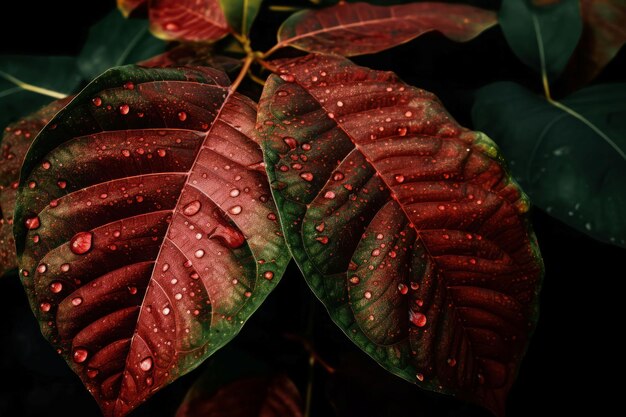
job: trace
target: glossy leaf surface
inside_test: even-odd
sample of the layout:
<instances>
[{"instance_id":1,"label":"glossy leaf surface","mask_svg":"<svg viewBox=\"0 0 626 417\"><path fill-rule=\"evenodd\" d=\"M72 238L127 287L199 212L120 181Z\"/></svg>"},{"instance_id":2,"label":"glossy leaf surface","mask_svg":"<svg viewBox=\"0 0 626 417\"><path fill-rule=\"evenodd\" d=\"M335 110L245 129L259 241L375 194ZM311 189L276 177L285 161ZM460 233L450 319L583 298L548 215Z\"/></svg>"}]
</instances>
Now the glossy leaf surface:
<instances>
[{"instance_id":1,"label":"glossy leaf surface","mask_svg":"<svg viewBox=\"0 0 626 417\"><path fill-rule=\"evenodd\" d=\"M60 96L72 94L81 82L81 78L76 69L76 58L66 57L4 56L0 56L0 129L4 129L9 124L41 108ZM23 84L43 89L58 95L54 98L49 95L26 89Z\"/></svg>"},{"instance_id":2,"label":"glossy leaf surface","mask_svg":"<svg viewBox=\"0 0 626 417\"><path fill-rule=\"evenodd\" d=\"M207 357L233 338L279 280L288 259L264 171L260 146L252 139L257 105L242 95L229 93L229 80L223 72L207 68L151 69L129 66L108 71L87 87L51 121L34 142L23 165L15 219L15 233L22 281L45 337L57 348L95 397L106 416L123 416L157 390L196 367Z\"/></svg>"},{"instance_id":3,"label":"glossy leaf surface","mask_svg":"<svg viewBox=\"0 0 626 417\"><path fill-rule=\"evenodd\" d=\"M230 383L213 392L208 392L200 380L193 386L177 412L176 417L302 417L300 395L294 383L285 375L271 377L248 377Z\"/></svg>"},{"instance_id":4,"label":"glossy leaf surface","mask_svg":"<svg viewBox=\"0 0 626 417\"><path fill-rule=\"evenodd\" d=\"M18 185L20 170L23 160L32 142L43 127L65 104L65 100L51 103L38 111L5 128L0 143L0 277L6 272L17 267L17 262L13 232L13 215Z\"/></svg>"},{"instance_id":5,"label":"glossy leaf surface","mask_svg":"<svg viewBox=\"0 0 626 417\"><path fill-rule=\"evenodd\" d=\"M626 0L581 0L581 12L584 25L580 43L571 61L568 69L572 77L576 79L576 84L584 84L596 77L600 72L615 56L626 41Z\"/></svg>"},{"instance_id":6,"label":"glossy leaf surface","mask_svg":"<svg viewBox=\"0 0 626 417\"><path fill-rule=\"evenodd\" d=\"M263 0L220 0L220 4L230 27L236 32L240 34L247 35L249 32L253 22L260 9Z\"/></svg>"},{"instance_id":7,"label":"glossy leaf surface","mask_svg":"<svg viewBox=\"0 0 626 417\"><path fill-rule=\"evenodd\" d=\"M149 13L151 29L154 35L162 39L199 42L213 42L227 35L229 31L225 17L218 0L149 0Z\"/></svg>"},{"instance_id":8,"label":"glossy leaf surface","mask_svg":"<svg viewBox=\"0 0 626 417\"><path fill-rule=\"evenodd\" d=\"M493 12L465 5L428 2L422 2L404 5L388 6L376 6L363 3L344 3L319 10L307 10L296 13L286 20L279 30L278 36L279 46L290 46L312 52L333 53L346 56L353 56L378 52L402 44L430 31L438 31L454 41L467 41L477 36L482 32L496 23L496 16Z\"/></svg>"},{"instance_id":9,"label":"glossy leaf surface","mask_svg":"<svg viewBox=\"0 0 626 417\"><path fill-rule=\"evenodd\" d=\"M525 216L530 204L504 168L497 148L487 136L460 127L431 93L403 84L393 73L368 70L339 57L312 55L279 67L280 75L270 76L261 99L257 127L261 129L266 165L288 245L313 291L325 305L334 321L356 344L389 371L426 389L459 394L502 414L506 395L512 383L536 319L537 296L542 266L536 243Z\"/></svg>"},{"instance_id":10,"label":"glossy leaf surface","mask_svg":"<svg viewBox=\"0 0 626 417\"><path fill-rule=\"evenodd\" d=\"M241 66L241 60L221 55L214 55L210 45L196 44L181 44L165 52L138 63L139 65L147 67L195 66L206 66L218 69L228 73L235 71Z\"/></svg>"},{"instance_id":11,"label":"glossy leaf surface","mask_svg":"<svg viewBox=\"0 0 626 417\"><path fill-rule=\"evenodd\" d=\"M117 0L117 4L118 8L125 17L130 16L134 11L139 9L145 6L148 0Z\"/></svg>"},{"instance_id":12,"label":"glossy leaf surface","mask_svg":"<svg viewBox=\"0 0 626 417\"><path fill-rule=\"evenodd\" d=\"M90 29L89 35L78 58L78 66L82 75L86 80L91 81L105 71L113 67L129 64L134 64L162 53L166 47L166 43L156 38L150 33L147 20L143 19L124 19L118 11L113 11Z\"/></svg>"},{"instance_id":13,"label":"glossy leaf surface","mask_svg":"<svg viewBox=\"0 0 626 417\"><path fill-rule=\"evenodd\" d=\"M508 44L520 60L530 67L541 73L542 65L542 52L546 71L550 79L555 79L563 72L579 41L582 31L582 20L580 14L579 0L544 1L522 0L504 0L499 15L499 21Z\"/></svg>"},{"instance_id":14,"label":"glossy leaf surface","mask_svg":"<svg viewBox=\"0 0 626 417\"><path fill-rule=\"evenodd\" d=\"M626 181L626 138L623 134L626 124L626 84L599 85L583 89L563 99L562 103L577 114L571 114L550 104L543 98L514 83L502 82L489 85L478 91L473 111L473 118L476 128L485 131L494 138L501 147L505 156L511 161L511 168L516 178L528 192L534 203L556 218L597 239L626 247L626 196L624 185Z\"/></svg>"}]
</instances>

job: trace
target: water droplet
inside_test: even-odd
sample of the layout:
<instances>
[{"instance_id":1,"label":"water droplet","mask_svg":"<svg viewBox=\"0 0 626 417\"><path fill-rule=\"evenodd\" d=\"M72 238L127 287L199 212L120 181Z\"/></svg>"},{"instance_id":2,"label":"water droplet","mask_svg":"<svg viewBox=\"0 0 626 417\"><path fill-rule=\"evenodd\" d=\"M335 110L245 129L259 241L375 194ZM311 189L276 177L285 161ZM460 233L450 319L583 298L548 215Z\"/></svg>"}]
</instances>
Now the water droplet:
<instances>
[{"instance_id":1,"label":"water droplet","mask_svg":"<svg viewBox=\"0 0 626 417\"><path fill-rule=\"evenodd\" d=\"M153 361L151 357L147 357L140 361L140 369L145 372L149 371L152 367L153 363Z\"/></svg>"},{"instance_id":2,"label":"water droplet","mask_svg":"<svg viewBox=\"0 0 626 417\"><path fill-rule=\"evenodd\" d=\"M452 367L456 366L457 362L456 359L452 358L448 358L447 360L447 364Z\"/></svg>"},{"instance_id":3,"label":"water droplet","mask_svg":"<svg viewBox=\"0 0 626 417\"><path fill-rule=\"evenodd\" d=\"M205 251L201 249L198 249L194 254L195 257L197 258L201 258L205 255Z\"/></svg>"},{"instance_id":4,"label":"water droplet","mask_svg":"<svg viewBox=\"0 0 626 417\"><path fill-rule=\"evenodd\" d=\"M232 189L229 194L232 198L236 197L240 195L240 190L236 189Z\"/></svg>"},{"instance_id":5,"label":"water droplet","mask_svg":"<svg viewBox=\"0 0 626 417\"><path fill-rule=\"evenodd\" d=\"M92 379L96 378L99 372L97 369L93 368L88 368L86 373L89 378Z\"/></svg>"},{"instance_id":6,"label":"water droplet","mask_svg":"<svg viewBox=\"0 0 626 417\"><path fill-rule=\"evenodd\" d=\"M36 188L37 184L35 183L37 182L31 181L28 183L28 187L31 189L32 189Z\"/></svg>"},{"instance_id":7,"label":"water droplet","mask_svg":"<svg viewBox=\"0 0 626 417\"><path fill-rule=\"evenodd\" d=\"M399 284L398 285L398 289L401 294L404 295L408 293L408 288L405 284L401 283Z\"/></svg>"},{"instance_id":8,"label":"water droplet","mask_svg":"<svg viewBox=\"0 0 626 417\"><path fill-rule=\"evenodd\" d=\"M39 228L40 224L40 220L38 216L34 216L36 217L31 217L26 219L25 221L25 225L27 229L32 230Z\"/></svg>"},{"instance_id":9,"label":"water droplet","mask_svg":"<svg viewBox=\"0 0 626 417\"><path fill-rule=\"evenodd\" d=\"M48 161L44 161L42 164L43 169L48 170L50 169L51 165L52 164Z\"/></svg>"},{"instance_id":10,"label":"water droplet","mask_svg":"<svg viewBox=\"0 0 626 417\"><path fill-rule=\"evenodd\" d=\"M123 149L121 152L124 157L129 157L131 154L131 152L127 149Z\"/></svg>"},{"instance_id":11,"label":"water droplet","mask_svg":"<svg viewBox=\"0 0 626 417\"><path fill-rule=\"evenodd\" d=\"M79 232L71 239L70 243L70 247L71 251L75 254L80 255L84 254L90 251L92 247L93 238L93 234L90 232Z\"/></svg>"},{"instance_id":12,"label":"water droplet","mask_svg":"<svg viewBox=\"0 0 626 417\"><path fill-rule=\"evenodd\" d=\"M82 305L83 299L80 297L74 297L71 302L73 306L79 306L81 303Z\"/></svg>"},{"instance_id":13,"label":"water droplet","mask_svg":"<svg viewBox=\"0 0 626 417\"><path fill-rule=\"evenodd\" d=\"M396 181L396 182L401 183L403 183L405 181L405 177L403 175L399 174L398 175L394 175L396 176L394 177Z\"/></svg>"},{"instance_id":14,"label":"water droplet","mask_svg":"<svg viewBox=\"0 0 626 417\"><path fill-rule=\"evenodd\" d=\"M274 276L274 273L271 271L266 271L264 274L264 278L268 280L272 280Z\"/></svg>"},{"instance_id":15,"label":"water droplet","mask_svg":"<svg viewBox=\"0 0 626 417\"><path fill-rule=\"evenodd\" d=\"M424 378L423 374L419 373L418 374L417 372L416 377L421 383L424 379Z\"/></svg>"},{"instance_id":16,"label":"water droplet","mask_svg":"<svg viewBox=\"0 0 626 417\"><path fill-rule=\"evenodd\" d=\"M183 265L184 267L188 268L192 266L192 262L191 260L187 260Z\"/></svg>"},{"instance_id":17,"label":"water droplet","mask_svg":"<svg viewBox=\"0 0 626 417\"><path fill-rule=\"evenodd\" d=\"M284 137L283 140L292 150L296 148L297 146L297 141L292 137Z\"/></svg>"},{"instance_id":18,"label":"water droplet","mask_svg":"<svg viewBox=\"0 0 626 417\"><path fill-rule=\"evenodd\" d=\"M337 101L337 106L339 107L343 107L344 103L341 101Z\"/></svg>"},{"instance_id":19,"label":"water droplet","mask_svg":"<svg viewBox=\"0 0 626 417\"><path fill-rule=\"evenodd\" d=\"M63 180L59 180L57 183L58 187L62 189L65 189L67 186L67 182Z\"/></svg>"},{"instance_id":20,"label":"water droplet","mask_svg":"<svg viewBox=\"0 0 626 417\"><path fill-rule=\"evenodd\" d=\"M392 258L396 258L397 254L396 252L392 250L392 251L389 252L389 256Z\"/></svg>"},{"instance_id":21,"label":"water droplet","mask_svg":"<svg viewBox=\"0 0 626 417\"><path fill-rule=\"evenodd\" d=\"M302 149L306 151L309 151L311 149L311 145L308 143L306 143L302 145Z\"/></svg>"},{"instance_id":22,"label":"water droplet","mask_svg":"<svg viewBox=\"0 0 626 417\"><path fill-rule=\"evenodd\" d=\"M92 103L97 107L98 107L102 105L102 101L100 97L95 97L92 99Z\"/></svg>"},{"instance_id":23,"label":"water droplet","mask_svg":"<svg viewBox=\"0 0 626 417\"><path fill-rule=\"evenodd\" d=\"M162 313L167 316L168 315L169 315L171 311L169 307L165 307L164 309L163 307Z\"/></svg>"},{"instance_id":24,"label":"water droplet","mask_svg":"<svg viewBox=\"0 0 626 417\"><path fill-rule=\"evenodd\" d=\"M406 113L405 111L405 117L412 117L413 113L411 111L407 111Z\"/></svg>"},{"instance_id":25,"label":"water droplet","mask_svg":"<svg viewBox=\"0 0 626 417\"><path fill-rule=\"evenodd\" d=\"M194 272L190 274L190 278L195 280L199 279L199 274L196 272ZM172 281L174 281L173 279ZM174 285L174 282L173 283Z\"/></svg>"},{"instance_id":26,"label":"water droplet","mask_svg":"<svg viewBox=\"0 0 626 417\"><path fill-rule=\"evenodd\" d=\"M289 74L283 74L279 76L281 77L280 78L287 82L293 82L295 81L295 77L293 75Z\"/></svg>"},{"instance_id":27,"label":"water droplet","mask_svg":"<svg viewBox=\"0 0 626 417\"><path fill-rule=\"evenodd\" d=\"M335 117L334 113L330 112L329 114L328 112L328 116L330 119L334 119Z\"/></svg>"},{"instance_id":28,"label":"water droplet","mask_svg":"<svg viewBox=\"0 0 626 417\"><path fill-rule=\"evenodd\" d=\"M88 356L88 352L86 349L82 348L78 348L74 350L73 354L73 358L74 362L79 363L81 363L85 362Z\"/></svg>"},{"instance_id":29,"label":"water droplet","mask_svg":"<svg viewBox=\"0 0 626 417\"><path fill-rule=\"evenodd\" d=\"M187 115L186 112L182 111L178 113L178 119L181 121L185 121L187 119Z\"/></svg>"},{"instance_id":30,"label":"water droplet","mask_svg":"<svg viewBox=\"0 0 626 417\"><path fill-rule=\"evenodd\" d=\"M371 256L374 256L375 257L380 255L380 251L379 249L375 249L371 252Z\"/></svg>"},{"instance_id":31,"label":"water droplet","mask_svg":"<svg viewBox=\"0 0 626 417\"><path fill-rule=\"evenodd\" d=\"M300 174L300 177L304 179L304 180L309 182L313 180L314 177L312 173L308 172L305 172Z\"/></svg>"},{"instance_id":32,"label":"water droplet","mask_svg":"<svg viewBox=\"0 0 626 417\"><path fill-rule=\"evenodd\" d=\"M137 294L138 291L136 287L132 286L130 286L129 285L128 290L131 295L133 295Z\"/></svg>"},{"instance_id":33,"label":"water droplet","mask_svg":"<svg viewBox=\"0 0 626 417\"><path fill-rule=\"evenodd\" d=\"M130 109L129 105L125 104L124 104L119 107L120 114L121 113L123 115L127 115L129 113Z\"/></svg>"},{"instance_id":34,"label":"water droplet","mask_svg":"<svg viewBox=\"0 0 626 417\"><path fill-rule=\"evenodd\" d=\"M176 295L175 293L175 297L174 295L175 300L180 300L182 299L182 295L181 293L177 293Z\"/></svg>"},{"instance_id":35,"label":"water droplet","mask_svg":"<svg viewBox=\"0 0 626 417\"><path fill-rule=\"evenodd\" d=\"M37 271L40 273L45 273L47 270L47 266L45 264L41 264L37 267Z\"/></svg>"},{"instance_id":36,"label":"water droplet","mask_svg":"<svg viewBox=\"0 0 626 417\"><path fill-rule=\"evenodd\" d=\"M278 96L281 97L285 97L289 95L289 93L288 92L283 90L279 90L277 93Z\"/></svg>"},{"instance_id":37,"label":"water droplet","mask_svg":"<svg viewBox=\"0 0 626 417\"><path fill-rule=\"evenodd\" d=\"M336 195L333 191L328 191L324 194L324 198L329 199L334 199Z\"/></svg>"},{"instance_id":38,"label":"water droplet","mask_svg":"<svg viewBox=\"0 0 626 417\"><path fill-rule=\"evenodd\" d=\"M412 290L416 290L419 289L419 284L416 282L412 282L411 281L410 286Z\"/></svg>"},{"instance_id":39,"label":"water droplet","mask_svg":"<svg viewBox=\"0 0 626 417\"><path fill-rule=\"evenodd\" d=\"M447 208L443 205L438 205L438 210L442 211L446 209Z\"/></svg>"},{"instance_id":40,"label":"water droplet","mask_svg":"<svg viewBox=\"0 0 626 417\"><path fill-rule=\"evenodd\" d=\"M356 285L360 283L360 278L357 276L352 276L349 280L351 284Z\"/></svg>"},{"instance_id":41,"label":"water droplet","mask_svg":"<svg viewBox=\"0 0 626 417\"><path fill-rule=\"evenodd\" d=\"M399 136L404 137L402 136L406 136L408 129L405 127L399 127L397 131L398 131Z\"/></svg>"},{"instance_id":42,"label":"water droplet","mask_svg":"<svg viewBox=\"0 0 626 417\"><path fill-rule=\"evenodd\" d=\"M364 297L367 299L371 299L372 297L372 293L370 291L366 291L364 294Z\"/></svg>"},{"instance_id":43,"label":"water droplet","mask_svg":"<svg viewBox=\"0 0 626 417\"><path fill-rule=\"evenodd\" d=\"M129 82L131 81L127 82L123 85L124 89L132 90L134 89L134 85L133 82Z\"/></svg>"},{"instance_id":44,"label":"water droplet","mask_svg":"<svg viewBox=\"0 0 626 417\"><path fill-rule=\"evenodd\" d=\"M201 204L200 201L196 200L187 204L183 209L183 214L187 216L192 216L198 213L201 208Z\"/></svg>"},{"instance_id":45,"label":"water droplet","mask_svg":"<svg viewBox=\"0 0 626 417\"><path fill-rule=\"evenodd\" d=\"M267 219L272 221L276 220L277 217L276 216L274 213L269 213L268 212Z\"/></svg>"},{"instance_id":46,"label":"water droplet","mask_svg":"<svg viewBox=\"0 0 626 417\"><path fill-rule=\"evenodd\" d=\"M322 244L326 245L329 241L329 238L326 236L319 236L321 237L316 237L316 240Z\"/></svg>"},{"instance_id":47,"label":"water droplet","mask_svg":"<svg viewBox=\"0 0 626 417\"><path fill-rule=\"evenodd\" d=\"M160 157L165 157L167 153L165 149L160 148L158 149L157 150L157 155Z\"/></svg>"},{"instance_id":48,"label":"water droplet","mask_svg":"<svg viewBox=\"0 0 626 417\"><path fill-rule=\"evenodd\" d=\"M46 302L42 302L39 307L42 312L49 312L51 308L51 304Z\"/></svg>"},{"instance_id":49,"label":"water droplet","mask_svg":"<svg viewBox=\"0 0 626 417\"><path fill-rule=\"evenodd\" d=\"M323 232L325 228L325 224L326 223L322 222L316 226L315 225L315 229L319 232Z\"/></svg>"},{"instance_id":50,"label":"water droplet","mask_svg":"<svg viewBox=\"0 0 626 417\"><path fill-rule=\"evenodd\" d=\"M230 214L236 215L240 214L242 211L242 207L237 205L232 207L228 210Z\"/></svg>"},{"instance_id":51,"label":"water droplet","mask_svg":"<svg viewBox=\"0 0 626 417\"><path fill-rule=\"evenodd\" d=\"M409 312L409 318L412 323L416 326L419 327L423 327L426 325L427 321L427 317L423 314L419 312L415 312L411 310Z\"/></svg>"},{"instance_id":52,"label":"water droplet","mask_svg":"<svg viewBox=\"0 0 626 417\"><path fill-rule=\"evenodd\" d=\"M68 272L70 269L70 265L67 263L65 263L60 266L60 270L63 272Z\"/></svg>"},{"instance_id":53,"label":"water droplet","mask_svg":"<svg viewBox=\"0 0 626 417\"><path fill-rule=\"evenodd\" d=\"M50 284L50 291L53 293L57 293L61 292L63 288L63 284L61 282L55 281Z\"/></svg>"}]
</instances>

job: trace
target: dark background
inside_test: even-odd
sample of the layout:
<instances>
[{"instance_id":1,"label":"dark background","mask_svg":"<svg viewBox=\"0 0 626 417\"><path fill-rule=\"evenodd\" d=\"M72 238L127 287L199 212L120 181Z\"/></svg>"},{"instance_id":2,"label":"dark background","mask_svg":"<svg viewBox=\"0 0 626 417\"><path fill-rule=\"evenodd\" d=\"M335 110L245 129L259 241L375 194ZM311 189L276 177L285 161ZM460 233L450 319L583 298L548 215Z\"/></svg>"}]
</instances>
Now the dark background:
<instances>
[{"instance_id":1,"label":"dark background","mask_svg":"<svg viewBox=\"0 0 626 417\"><path fill-rule=\"evenodd\" d=\"M546 266L539 323L508 401L507 413L511 417L534 415L606 415L621 414L623 394L614 380L620 380L624 372L624 347L620 341L624 327L623 296L619 290L625 278L626 250L597 242L573 230L535 208L532 217ZM308 354L301 344L289 340L284 334L299 334L310 340L321 357L338 370L332 377L318 367L314 376L314 397L312 417L390 417L489 416L489 412L446 396L428 393L386 372L351 343L331 322L323 307L312 296L293 262L279 286L226 350L214 356L213 361L228 356L229 349L244 349L279 372L286 372L305 393L308 373ZM80 381L41 336L17 276L13 274L2 279L0 298L0 416L100 416L98 407ZM406 82L435 92L460 122L471 127L470 114L473 90L493 81L512 80L540 92L540 78L516 59L497 26L467 44L456 44L436 34L429 34L410 43L378 55L356 59L358 63L378 69L395 70ZM0 6L0 54L76 55L85 39L88 28L113 8L113 0L86 2L19 2ZM173 416L188 388L203 370L210 366L211 359L198 369L162 390L131 416ZM261 51L270 47L277 27L286 14L272 15L265 10L260 18L263 22L252 35ZM623 81L626 73L626 54L624 49L595 82ZM485 7L497 8L498 1L473 1Z\"/></svg>"}]
</instances>

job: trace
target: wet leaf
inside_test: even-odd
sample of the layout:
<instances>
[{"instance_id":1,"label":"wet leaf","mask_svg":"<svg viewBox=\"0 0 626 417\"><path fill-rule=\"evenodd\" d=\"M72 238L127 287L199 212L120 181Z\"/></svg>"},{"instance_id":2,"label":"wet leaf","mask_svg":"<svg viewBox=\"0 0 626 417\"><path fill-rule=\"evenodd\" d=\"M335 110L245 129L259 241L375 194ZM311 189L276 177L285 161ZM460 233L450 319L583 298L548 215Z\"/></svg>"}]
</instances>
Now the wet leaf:
<instances>
[{"instance_id":1,"label":"wet leaf","mask_svg":"<svg viewBox=\"0 0 626 417\"><path fill-rule=\"evenodd\" d=\"M124 19L118 11L114 11L90 28L89 35L78 59L78 66L82 75L86 80L90 81L110 68L123 65L136 63L162 53L166 47L166 43L156 38L149 32L147 19Z\"/></svg>"},{"instance_id":2,"label":"wet leaf","mask_svg":"<svg viewBox=\"0 0 626 417\"><path fill-rule=\"evenodd\" d=\"M143 8L146 4L148 0L117 0L117 4L118 8L124 17L128 17L136 10Z\"/></svg>"},{"instance_id":3,"label":"wet leaf","mask_svg":"<svg viewBox=\"0 0 626 417\"><path fill-rule=\"evenodd\" d=\"M271 377L250 377L237 380L211 392L203 385L204 381L200 379L190 390L177 412L176 417L302 417L300 394L293 382L285 375Z\"/></svg>"},{"instance_id":4,"label":"wet leaf","mask_svg":"<svg viewBox=\"0 0 626 417\"><path fill-rule=\"evenodd\" d=\"M229 31L225 17L218 0L150 0L149 5L150 29L157 37L168 40L174 40L200 42L213 42L227 35Z\"/></svg>"},{"instance_id":5,"label":"wet leaf","mask_svg":"<svg viewBox=\"0 0 626 417\"><path fill-rule=\"evenodd\" d=\"M236 32L243 35L247 35L249 32L253 22L261 7L262 0L220 0L221 7L231 28Z\"/></svg>"},{"instance_id":6,"label":"wet leaf","mask_svg":"<svg viewBox=\"0 0 626 417\"><path fill-rule=\"evenodd\" d=\"M579 41L582 31L582 21L580 15L579 0L544 1L532 0L503 0L499 16L499 21L508 44L520 60L538 72L541 72L542 64L541 56L543 52L545 68L550 79L555 79L563 72Z\"/></svg>"},{"instance_id":7,"label":"wet leaf","mask_svg":"<svg viewBox=\"0 0 626 417\"><path fill-rule=\"evenodd\" d=\"M575 85L580 86L590 81L597 76L600 72L615 56L626 41L626 0L581 0L581 12L584 26L579 45L569 65L568 71L570 76L575 79Z\"/></svg>"},{"instance_id":8,"label":"wet leaf","mask_svg":"<svg viewBox=\"0 0 626 417\"><path fill-rule=\"evenodd\" d=\"M17 267L17 262L13 232L13 215L21 165L30 145L39 132L52 117L66 104L67 100L58 100L19 121L5 128L0 143L0 277L8 271Z\"/></svg>"},{"instance_id":9,"label":"wet leaf","mask_svg":"<svg viewBox=\"0 0 626 417\"><path fill-rule=\"evenodd\" d=\"M294 14L285 21L279 30L278 36L279 46L291 46L307 51L329 53L351 56L378 52L402 44L430 31L437 31L455 41L468 41L496 23L496 16L493 12L466 5L428 2L388 6L376 6L363 3L344 3L318 10L305 10Z\"/></svg>"},{"instance_id":10,"label":"wet leaf","mask_svg":"<svg viewBox=\"0 0 626 417\"><path fill-rule=\"evenodd\" d=\"M258 121L267 168L288 246L314 292L322 300L336 324L360 347L388 371L430 390L457 394L482 404L500 415L536 319L538 289L543 264L526 216L530 204L518 186L512 181L493 142L484 134L467 130L456 123L432 94L402 83L393 73L373 71L353 64L343 58L312 55L283 65L268 81L261 100Z\"/></svg>"},{"instance_id":11,"label":"wet leaf","mask_svg":"<svg viewBox=\"0 0 626 417\"><path fill-rule=\"evenodd\" d=\"M129 66L110 70L89 85L49 123L34 142L23 165L15 219L15 235L22 281L45 337L56 347L97 400L106 416L123 416L165 385L193 369L207 357L231 340L278 282L288 260L264 171L260 147L252 138L257 104L240 94L230 93L227 75L211 68L151 69Z\"/></svg>"},{"instance_id":12,"label":"wet leaf","mask_svg":"<svg viewBox=\"0 0 626 417\"><path fill-rule=\"evenodd\" d=\"M626 182L626 138L623 134L626 128L626 84L611 84L588 87L560 101L575 112L580 118L550 104L543 98L514 83L501 82L489 85L478 91L473 111L473 118L476 128L483 130L493 137L501 147L505 156L510 159L512 172L531 197L533 202L553 216L582 232L602 241L626 247L626 194L623 187Z\"/></svg>"},{"instance_id":13,"label":"wet leaf","mask_svg":"<svg viewBox=\"0 0 626 417\"><path fill-rule=\"evenodd\" d=\"M147 67L195 66L207 66L221 70L225 72L230 73L241 67L241 60L226 56L213 54L211 45L197 44L181 44L168 51L144 61L139 62L139 65Z\"/></svg>"},{"instance_id":14,"label":"wet leaf","mask_svg":"<svg viewBox=\"0 0 626 417\"><path fill-rule=\"evenodd\" d=\"M76 69L76 59L69 57L2 56L0 57L0 129L4 129L9 124L33 112L46 105L56 98L72 94L82 81ZM34 91L31 87L45 90L44 94Z\"/></svg>"}]
</instances>

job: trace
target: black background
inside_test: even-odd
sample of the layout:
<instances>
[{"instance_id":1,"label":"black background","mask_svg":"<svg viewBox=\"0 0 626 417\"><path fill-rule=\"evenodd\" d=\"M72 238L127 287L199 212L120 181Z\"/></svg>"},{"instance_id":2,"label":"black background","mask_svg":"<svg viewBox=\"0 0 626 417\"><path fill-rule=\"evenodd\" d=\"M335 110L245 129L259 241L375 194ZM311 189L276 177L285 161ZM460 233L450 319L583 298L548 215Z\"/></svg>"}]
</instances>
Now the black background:
<instances>
[{"instance_id":1,"label":"black background","mask_svg":"<svg viewBox=\"0 0 626 417\"><path fill-rule=\"evenodd\" d=\"M539 323L508 401L507 412L510 417L537 415L598 415L621 414L624 393L609 378L620 379L624 371L624 347L620 343L624 314L620 289L625 278L626 250L597 242L573 230L535 208L532 217L546 266ZM332 323L321 305L313 298L293 262L279 286L227 349L244 349L279 371L286 372L304 393L308 374L307 354L301 345L288 340L284 334L302 334L311 340L319 354L339 371L332 377L316 367L312 415L318 417L490 416L488 412L446 396L428 393L387 373L347 340ZM98 407L82 384L41 336L17 276L13 274L2 279L0 294L0 416L100 416ZM517 60L507 46L500 29L495 27L468 44L456 44L436 34L430 34L410 43L378 55L356 59L358 63L378 69L393 70L409 83L435 92L459 121L470 127L471 91L483 85L499 80L513 80L539 92L540 78ZM19 2L0 6L0 54L77 55L91 25L113 8L113 1L93 0L77 3L63 1ZM131 415L136 416L173 416L187 389L211 361L162 390ZM259 50L270 47L277 26L286 14L272 15L265 10L254 34ZM624 80L626 72L626 54L624 49L595 82ZM497 8L497 1L474 1L486 7ZM313 305L313 324L312 333L306 333ZM218 353L213 360L219 360L225 353Z\"/></svg>"}]
</instances>

